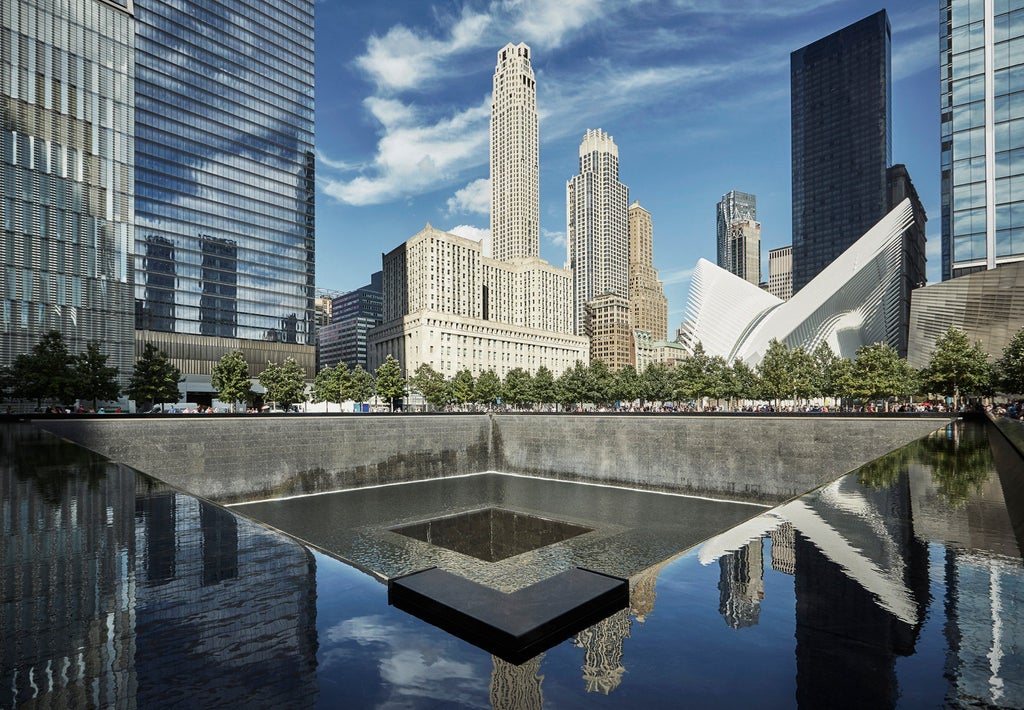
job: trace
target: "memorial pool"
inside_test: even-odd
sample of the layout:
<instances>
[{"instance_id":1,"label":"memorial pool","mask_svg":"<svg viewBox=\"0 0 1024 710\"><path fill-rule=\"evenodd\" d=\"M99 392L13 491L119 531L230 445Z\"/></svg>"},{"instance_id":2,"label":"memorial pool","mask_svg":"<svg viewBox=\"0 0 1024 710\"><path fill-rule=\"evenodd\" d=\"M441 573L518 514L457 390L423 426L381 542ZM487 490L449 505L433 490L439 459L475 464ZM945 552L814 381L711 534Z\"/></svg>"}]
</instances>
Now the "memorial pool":
<instances>
[{"instance_id":1,"label":"memorial pool","mask_svg":"<svg viewBox=\"0 0 1024 710\"><path fill-rule=\"evenodd\" d=\"M1007 506L984 425L956 423L780 508L774 508L688 550L682 537L663 544L665 556L641 568L622 570L630 579L630 606L523 664L509 664L387 604L385 587L376 577L248 519L204 501L23 424L0 427L0 512L2 516L0 708L32 703L58 706L433 707L649 706L653 707L1024 706L1024 567L1014 525L1021 513ZM610 559L644 551L656 534L645 538L624 519L630 511L619 502L598 516L578 502L555 516L593 530L524 554L582 556L574 544L622 541ZM517 478L499 497L512 510L538 513L557 496L529 499ZM349 538L373 542L385 536L383 523L357 524L366 511L353 509ZM374 562L371 544L368 558L355 562L367 570L405 558L384 553ZM460 480L495 492L495 481L474 477ZM414 522L420 512L394 508L392 517ZM481 495L461 506L471 508L494 498ZM739 520L759 511L737 511Z\"/></svg>"}]
</instances>

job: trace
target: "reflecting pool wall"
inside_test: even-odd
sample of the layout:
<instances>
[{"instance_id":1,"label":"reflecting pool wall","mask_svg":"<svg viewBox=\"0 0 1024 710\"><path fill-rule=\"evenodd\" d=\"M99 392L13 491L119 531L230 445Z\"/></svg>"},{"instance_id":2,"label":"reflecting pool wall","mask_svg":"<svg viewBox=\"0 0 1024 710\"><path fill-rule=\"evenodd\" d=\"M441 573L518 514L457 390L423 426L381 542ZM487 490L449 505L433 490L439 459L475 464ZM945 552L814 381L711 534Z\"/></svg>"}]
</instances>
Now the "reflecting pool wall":
<instances>
[{"instance_id":1,"label":"reflecting pool wall","mask_svg":"<svg viewBox=\"0 0 1024 710\"><path fill-rule=\"evenodd\" d=\"M1024 564L1014 526L1021 512L1005 505L1003 480L1021 471L996 471L984 427L956 424L801 498L631 576L631 606L516 667L386 604L386 588L371 576L222 509L25 426L0 427L0 510L3 530L0 588L0 707L49 706L443 707L747 707L1024 706Z\"/></svg>"}]
</instances>

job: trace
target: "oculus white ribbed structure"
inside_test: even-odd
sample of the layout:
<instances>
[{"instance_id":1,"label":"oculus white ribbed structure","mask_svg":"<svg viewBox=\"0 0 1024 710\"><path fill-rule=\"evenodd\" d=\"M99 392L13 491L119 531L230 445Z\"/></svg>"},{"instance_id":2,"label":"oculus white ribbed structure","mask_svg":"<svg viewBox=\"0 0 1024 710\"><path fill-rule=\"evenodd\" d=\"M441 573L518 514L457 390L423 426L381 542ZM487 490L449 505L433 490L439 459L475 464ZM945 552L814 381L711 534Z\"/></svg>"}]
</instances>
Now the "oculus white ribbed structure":
<instances>
[{"instance_id":1,"label":"oculus white ribbed structure","mask_svg":"<svg viewBox=\"0 0 1024 710\"><path fill-rule=\"evenodd\" d=\"M899 341L903 235L914 219L911 203L907 198L895 208L788 301L783 301L704 259L699 260L693 275L686 308L686 335L691 348L699 341L709 355L722 356L729 362L739 359L751 366L759 365L773 337L790 347L803 346L808 352L824 341L841 357L853 358L858 347L882 341L896 347Z\"/></svg>"}]
</instances>

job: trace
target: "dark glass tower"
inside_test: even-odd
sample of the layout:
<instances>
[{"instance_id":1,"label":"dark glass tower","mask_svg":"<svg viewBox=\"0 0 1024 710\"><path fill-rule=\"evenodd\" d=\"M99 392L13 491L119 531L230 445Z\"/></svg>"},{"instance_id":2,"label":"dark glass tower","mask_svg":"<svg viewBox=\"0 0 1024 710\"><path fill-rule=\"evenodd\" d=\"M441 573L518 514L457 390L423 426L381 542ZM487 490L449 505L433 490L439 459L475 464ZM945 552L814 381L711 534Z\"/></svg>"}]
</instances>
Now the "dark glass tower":
<instances>
[{"instance_id":1,"label":"dark glass tower","mask_svg":"<svg viewBox=\"0 0 1024 710\"><path fill-rule=\"evenodd\" d=\"M150 341L168 352L186 376L187 396L208 391L211 367L229 350L242 350L254 376L269 362L294 357L312 378L314 367L314 45L313 0L240 0L229 3L205 0L170 3L160 0L136 0L136 237L135 282L137 345Z\"/></svg>"},{"instance_id":2,"label":"dark glass tower","mask_svg":"<svg viewBox=\"0 0 1024 710\"><path fill-rule=\"evenodd\" d=\"M884 10L791 53L793 292L805 285L887 214L886 171L891 163L891 80L890 59L891 29Z\"/></svg>"}]
</instances>

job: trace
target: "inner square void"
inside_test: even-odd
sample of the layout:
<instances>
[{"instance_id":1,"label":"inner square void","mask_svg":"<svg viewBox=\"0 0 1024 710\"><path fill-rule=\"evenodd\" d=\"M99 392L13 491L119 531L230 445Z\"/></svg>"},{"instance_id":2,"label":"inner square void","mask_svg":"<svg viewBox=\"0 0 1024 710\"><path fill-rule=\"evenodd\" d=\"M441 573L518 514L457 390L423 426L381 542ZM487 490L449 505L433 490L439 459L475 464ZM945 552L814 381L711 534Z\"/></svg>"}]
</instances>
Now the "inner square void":
<instances>
[{"instance_id":1,"label":"inner square void","mask_svg":"<svg viewBox=\"0 0 1024 710\"><path fill-rule=\"evenodd\" d=\"M765 506L736 502L729 502L493 472L440 478L283 499L237 504L231 509L285 532L363 570L383 581L435 567L509 594L576 567L619 578L628 578L677 556L694 545L764 511ZM537 547L519 542L519 552L501 553L491 562L481 554L460 551L440 543L432 524L429 543L420 535L411 535L403 530L450 517L454 520L436 529L459 525L461 516L482 515L482 511L496 509L540 520L574 526L581 532ZM488 519L486 537L493 530Z\"/></svg>"},{"instance_id":2,"label":"inner square void","mask_svg":"<svg viewBox=\"0 0 1024 710\"><path fill-rule=\"evenodd\" d=\"M566 540L594 530L588 527L499 508L492 507L485 509L432 519L404 526L392 528L394 532L488 562L495 562Z\"/></svg>"}]
</instances>

